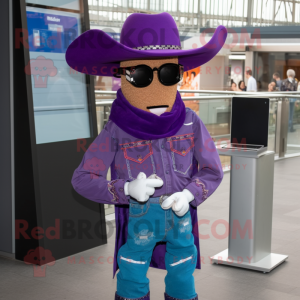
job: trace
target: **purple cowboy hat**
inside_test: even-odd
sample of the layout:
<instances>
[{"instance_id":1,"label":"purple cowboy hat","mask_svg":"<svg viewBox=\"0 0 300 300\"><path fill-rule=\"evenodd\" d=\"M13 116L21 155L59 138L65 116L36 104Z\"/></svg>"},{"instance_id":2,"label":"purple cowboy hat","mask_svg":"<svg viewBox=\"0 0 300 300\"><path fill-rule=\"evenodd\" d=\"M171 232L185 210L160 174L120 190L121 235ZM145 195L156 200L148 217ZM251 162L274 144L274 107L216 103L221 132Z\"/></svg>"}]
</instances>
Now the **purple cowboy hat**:
<instances>
[{"instance_id":1,"label":"purple cowboy hat","mask_svg":"<svg viewBox=\"0 0 300 300\"><path fill-rule=\"evenodd\" d=\"M116 41L103 31L95 29L84 32L71 43L66 52L66 61L70 67L82 73L105 76L113 76L115 68L120 67L120 62L128 60L171 57L178 57L179 61L184 67L184 71L186 71L202 65L212 59L220 50L224 44L227 36L227 29L223 26L219 26L210 41L200 48L188 50L181 50L181 46L178 29L172 16L168 13L164 12L159 14L152 14L132 13L126 20L123 25L120 37L120 43Z\"/></svg>"}]
</instances>

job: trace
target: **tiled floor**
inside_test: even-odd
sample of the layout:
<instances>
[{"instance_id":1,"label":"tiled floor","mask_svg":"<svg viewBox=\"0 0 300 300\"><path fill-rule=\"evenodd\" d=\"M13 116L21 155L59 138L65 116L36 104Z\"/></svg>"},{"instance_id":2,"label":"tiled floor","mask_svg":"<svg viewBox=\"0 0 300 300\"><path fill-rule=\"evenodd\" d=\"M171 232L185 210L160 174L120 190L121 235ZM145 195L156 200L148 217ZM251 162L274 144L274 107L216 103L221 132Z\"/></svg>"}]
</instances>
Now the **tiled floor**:
<instances>
[{"instance_id":1,"label":"tiled floor","mask_svg":"<svg viewBox=\"0 0 300 300\"><path fill-rule=\"evenodd\" d=\"M227 248L227 239L219 240L212 237L201 241L201 254L204 258L201 270L196 270L194 275L199 296L199 300L209 299L214 300L245 299L300 300L300 259L298 255L300 247L300 158L293 158L275 162L274 208L273 215L273 241L272 250L276 253L288 254L289 258L286 262L268 274L231 267L210 264L208 257L213 255ZM40 299L68 299L77 300L106 299L110 300L114 299L116 280L112 279L112 259L114 248L114 234L109 239L108 244L76 255L76 263L68 263L68 259L63 259L56 262L54 266L48 266L46 270L46 277L34 278L33 267L16 261L0 258L0 299L8 300L13 299L31 300ZM199 219L210 219L210 224L217 219L228 219L229 189L229 176L227 172L220 187L199 209ZM148 276L151 282L151 299L163 300L165 271L154 269L149 269ZM200 226L201 234L210 234L209 226ZM89 258L94 256L94 264Z\"/></svg>"}]
</instances>

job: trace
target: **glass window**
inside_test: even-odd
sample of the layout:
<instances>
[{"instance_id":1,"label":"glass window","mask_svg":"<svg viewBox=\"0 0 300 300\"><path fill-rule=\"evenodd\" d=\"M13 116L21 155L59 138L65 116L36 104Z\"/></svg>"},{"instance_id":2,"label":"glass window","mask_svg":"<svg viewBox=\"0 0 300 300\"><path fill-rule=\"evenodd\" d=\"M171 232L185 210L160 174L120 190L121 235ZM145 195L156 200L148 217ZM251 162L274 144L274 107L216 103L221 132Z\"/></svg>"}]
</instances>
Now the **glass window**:
<instances>
[{"instance_id":1,"label":"glass window","mask_svg":"<svg viewBox=\"0 0 300 300\"><path fill-rule=\"evenodd\" d=\"M288 69L293 69L296 74L296 78L300 79L300 53L272 52L256 52L254 56L255 60L254 77L256 78L261 91L267 91L269 83L272 81L274 72L278 72L281 79L286 79L287 77L286 73Z\"/></svg>"}]
</instances>

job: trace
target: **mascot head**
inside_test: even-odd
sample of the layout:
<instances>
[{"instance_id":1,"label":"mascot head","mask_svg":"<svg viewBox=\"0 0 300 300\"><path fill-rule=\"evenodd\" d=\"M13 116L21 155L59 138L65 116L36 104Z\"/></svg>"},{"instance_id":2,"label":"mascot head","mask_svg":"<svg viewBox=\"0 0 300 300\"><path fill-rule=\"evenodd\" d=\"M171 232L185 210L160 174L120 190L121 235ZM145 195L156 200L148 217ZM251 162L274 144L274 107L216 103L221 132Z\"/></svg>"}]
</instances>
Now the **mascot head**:
<instances>
[{"instance_id":1,"label":"mascot head","mask_svg":"<svg viewBox=\"0 0 300 300\"><path fill-rule=\"evenodd\" d=\"M210 41L205 45L199 48L188 50L182 50L177 26L172 16L166 12L158 14L151 14L133 13L128 17L123 25L120 37L120 42L116 41L103 31L95 29L87 31L74 40L68 48L66 54L66 59L69 66L80 72L93 75L121 77L121 91L130 104L138 109L159 115L171 111L176 97L178 83L182 78L183 72L197 67L211 60L221 49L226 39L227 31L225 27L219 25Z\"/></svg>"}]
</instances>

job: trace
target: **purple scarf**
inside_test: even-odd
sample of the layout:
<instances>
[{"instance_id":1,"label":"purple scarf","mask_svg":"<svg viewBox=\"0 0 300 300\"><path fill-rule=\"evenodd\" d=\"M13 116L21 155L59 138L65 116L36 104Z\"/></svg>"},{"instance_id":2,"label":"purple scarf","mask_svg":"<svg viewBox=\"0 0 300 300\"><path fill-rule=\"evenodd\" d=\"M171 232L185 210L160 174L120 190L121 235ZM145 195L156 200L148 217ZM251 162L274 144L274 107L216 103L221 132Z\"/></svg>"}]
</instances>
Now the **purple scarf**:
<instances>
[{"instance_id":1,"label":"purple scarf","mask_svg":"<svg viewBox=\"0 0 300 300\"><path fill-rule=\"evenodd\" d=\"M110 118L115 124L127 133L139 139L148 140L153 140L171 136L175 134L183 125L185 118L185 106L178 91L177 92L175 101L171 112L166 112L159 116L132 106L124 96L120 88L117 92L117 98L113 101Z\"/></svg>"}]
</instances>

